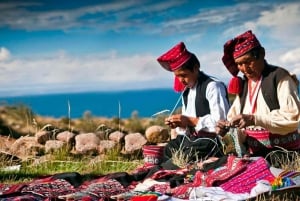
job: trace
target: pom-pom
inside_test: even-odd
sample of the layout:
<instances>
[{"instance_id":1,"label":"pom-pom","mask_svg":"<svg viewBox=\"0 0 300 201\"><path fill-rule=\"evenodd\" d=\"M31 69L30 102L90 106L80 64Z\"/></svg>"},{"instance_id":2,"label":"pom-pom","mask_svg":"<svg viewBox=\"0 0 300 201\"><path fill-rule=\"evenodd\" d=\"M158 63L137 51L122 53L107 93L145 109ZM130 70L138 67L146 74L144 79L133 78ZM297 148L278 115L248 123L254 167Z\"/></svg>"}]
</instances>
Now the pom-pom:
<instances>
[{"instance_id":1,"label":"pom-pom","mask_svg":"<svg viewBox=\"0 0 300 201\"><path fill-rule=\"evenodd\" d=\"M238 76L233 77L229 82L228 87L228 93L231 94L240 94L242 91L242 78Z\"/></svg>"},{"instance_id":2,"label":"pom-pom","mask_svg":"<svg viewBox=\"0 0 300 201\"><path fill-rule=\"evenodd\" d=\"M181 92L185 89L185 85L178 79L179 78L175 76L174 81L174 90L177 92Z\"/></svg>"}]
</instances>

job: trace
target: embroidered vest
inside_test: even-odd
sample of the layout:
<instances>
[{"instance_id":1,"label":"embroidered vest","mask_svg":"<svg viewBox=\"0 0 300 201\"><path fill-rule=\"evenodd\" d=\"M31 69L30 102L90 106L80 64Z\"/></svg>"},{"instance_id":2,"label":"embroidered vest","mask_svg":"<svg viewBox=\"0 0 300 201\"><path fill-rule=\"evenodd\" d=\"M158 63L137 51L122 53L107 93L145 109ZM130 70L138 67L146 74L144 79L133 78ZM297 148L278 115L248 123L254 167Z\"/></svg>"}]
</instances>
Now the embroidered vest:
<instances>
[{"instance_id":1,"label":"embroidered vest","mask_svg":"<svg viewBox=\"0 0 300 201\"><path fill-rule=\"evenodd\" d=\"M279 104L277 96L277 86L280 80L284 77L288 75L290 75L289 72L282 68L273 66L266 63L265 62L265 67L262 73L262 79L261 88L263 96L270 110L271 111L275 109L279 109ZM241 105L241 114L242 112L245 104L247 92L248 92L248 88L246 82L247 81L246 76L244 82L243 91L241 95L240 93Z\"/></svg>"}]
</instances>

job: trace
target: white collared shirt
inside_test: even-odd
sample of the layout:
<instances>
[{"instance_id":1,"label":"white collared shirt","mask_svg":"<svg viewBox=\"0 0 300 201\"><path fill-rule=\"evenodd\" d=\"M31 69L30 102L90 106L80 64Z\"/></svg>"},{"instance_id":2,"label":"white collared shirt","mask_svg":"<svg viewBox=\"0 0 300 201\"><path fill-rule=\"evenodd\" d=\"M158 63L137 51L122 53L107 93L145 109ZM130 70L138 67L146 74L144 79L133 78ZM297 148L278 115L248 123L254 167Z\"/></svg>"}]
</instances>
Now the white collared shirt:
<instances>
[{"instance_id":1,"label":"white collared shirt","mask_svg":"<svg viewBox=\"0 0 300 201\"><path fill-rule=\"evenodd\" d=\"M226 116L229 109L229 104L226 98L226 88L224 84L212 77L209 77L214 80L208 84L206 90L206 99L208 100L211 113L204 116L200 117L198 122L195 128L196 131L202 130L208 132L215 132L215 128L217 121L222 119L226 119ZM196 109L195 105L197 89L194 87L189 89L189 93L187 99L187 106L182 105L182 115L193 117L196 117ZM175 130L180 134L184 134L186 131L179 128ZM181 103L184 103L183 98Z\"/></svg>"}]
</instances>

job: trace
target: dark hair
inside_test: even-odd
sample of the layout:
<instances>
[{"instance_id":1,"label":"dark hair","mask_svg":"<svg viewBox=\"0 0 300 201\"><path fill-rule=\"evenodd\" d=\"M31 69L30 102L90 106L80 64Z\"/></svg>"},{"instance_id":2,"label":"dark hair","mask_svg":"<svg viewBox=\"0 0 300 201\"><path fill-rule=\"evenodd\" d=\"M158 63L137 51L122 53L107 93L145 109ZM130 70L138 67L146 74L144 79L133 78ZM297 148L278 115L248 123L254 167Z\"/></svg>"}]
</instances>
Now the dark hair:
<instances>
[{"instance_id":1,"label":"dark hair","mask_svg":"<svg viewBox=\"0 0 300 201\"><path fill-rule=\"evenodd\" d=\"M248 52L253 58L258 59L259 59L260 52L262 48L261 46L256 46L258 47L255 47L251 50Z\"/></svg>"},{"instance_id":2,"label":"dark hair","mask_svg":"<svg viewBox=\"0 0 300 201\"><path fill-rule=\"evenodd\" d=\"M181 69L186 69L192 71L193 71L195 66L198 66L196 67L200 68L200 63L197 57L193 54L192 54L190 59L185 63L181 66Z\"/></svg>"}]
</instances>

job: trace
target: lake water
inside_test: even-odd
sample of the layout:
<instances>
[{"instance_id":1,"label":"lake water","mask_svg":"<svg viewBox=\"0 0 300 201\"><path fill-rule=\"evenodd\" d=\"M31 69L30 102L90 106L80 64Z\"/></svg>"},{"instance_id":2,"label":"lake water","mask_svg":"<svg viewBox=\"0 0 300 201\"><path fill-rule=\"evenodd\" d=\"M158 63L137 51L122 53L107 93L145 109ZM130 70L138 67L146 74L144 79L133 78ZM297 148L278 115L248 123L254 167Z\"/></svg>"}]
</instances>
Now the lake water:
<instances>
[{"instance_id":1,"label":"lake water","mask_svg":"<svg viewBox=\"0 0 300 201\"><path fill-rule=\"evenodd\" d=\"M180 97L180 93L176 93L171 89L150 89L148 90L137 90L113 92L96 92L74 93L38 95L11 97L0 97L0 105L22 104L26 105L32 109L34 113L44 116L49 116L57 118L68 117L70 111L70 118L81 118L86 111L90 111L93 116L106 117L110 118L113 117L130 118L133 111L138 111L138 117L149 117L158 112L166 109L171 111ZM180 102L179 106L181 106Z\"/></svg>"}]
</instances>

